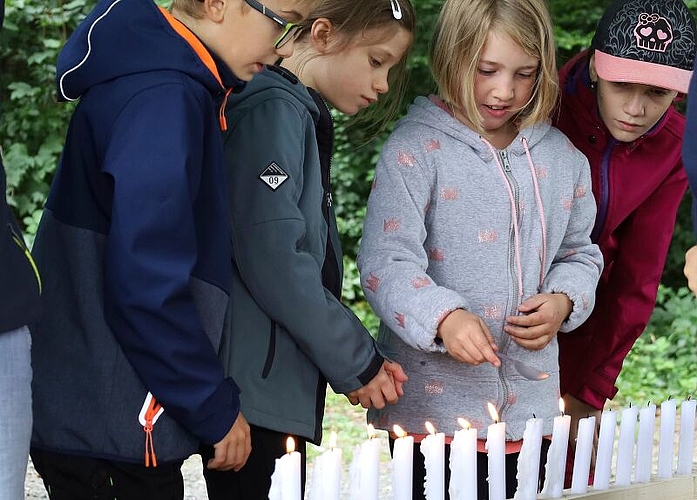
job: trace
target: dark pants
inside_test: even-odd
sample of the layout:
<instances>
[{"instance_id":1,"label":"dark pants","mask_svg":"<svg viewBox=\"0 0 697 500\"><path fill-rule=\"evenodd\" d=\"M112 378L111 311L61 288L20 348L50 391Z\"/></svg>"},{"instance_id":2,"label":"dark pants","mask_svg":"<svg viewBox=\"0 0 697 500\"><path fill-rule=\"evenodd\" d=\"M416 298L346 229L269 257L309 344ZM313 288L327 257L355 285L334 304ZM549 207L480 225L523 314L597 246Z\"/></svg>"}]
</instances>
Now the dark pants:
<instances>
[{"instance_id":1,"label":"dark pants","mask_svg":"<svg viewBox=\"0 0 697 500\"><path fill-rule=\"evenodd\" d=\"M214 455L213 446L205 446L200 449L203 465L203 474L206 482L209 500L267 500L271 482L271 477L275 467L275 460L286 453L286 440L290 436L286 433L281 433L256 426L250 425L252 451L244 467L239 471L219 471L206 469L206 464ZM306 438L292 436L295 441L295 450L301 453L301 481L303 496L305 488L306 458Z\"/></svg>"},{"instance_id":2,"label":"dark pants","mask_svg":"<svg viewBox=\"0 0 697 500\"><path fill-rule=\"evenodd\" d=\"M157 467L147 467L130 463L54 453L32 448L31 457L35 468L40 475L51 500L112 500L116 499L141 500L181 500L184 496L184 484L181 472L182 462L159 463Z\"/></svg>"},{"instance_id":3,"label":"dark pants","mask_svg":"<svg viewBox=\"0 0 697 500\"><path fill-rule=\"evenodd\" d=\"M420 443L415 443L413 454L413 473L412 500L425 500L424 488L425 472L425 464L424 457L420 450ZM478 500L488 500L489 496L487 479L488 473L488 459L487 454L477 452L477 486ZM513 498L517 487L517 462L519 453L510 453L505 455L506 498ZM548 439L543 439L540 460L540 475L538 491L540 491L544 480L544 467L550 443ZM450 480L449 458L450 446L445 444L445 466L444 499L449 500L448 488ZM393 450L394 440L390 437L389 444L391 454Z\"/></svg>"}]
</instances>

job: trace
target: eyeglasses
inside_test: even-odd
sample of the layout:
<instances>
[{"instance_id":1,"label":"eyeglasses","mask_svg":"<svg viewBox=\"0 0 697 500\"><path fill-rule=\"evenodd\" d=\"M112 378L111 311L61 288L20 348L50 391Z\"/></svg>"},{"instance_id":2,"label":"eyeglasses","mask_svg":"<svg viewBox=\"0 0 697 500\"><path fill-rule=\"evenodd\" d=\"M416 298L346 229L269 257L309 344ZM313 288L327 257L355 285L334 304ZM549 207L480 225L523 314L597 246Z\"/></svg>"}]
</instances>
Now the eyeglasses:
<instances>
[{"instance_id":1,"label":"eyeglasses","mask_svg":"<svg viewBox=\"0 0 697 500\"><path fill-rule=\"evenodd\" d=\"M289 42L296 39L301 33L304 28L303 25L288 22L268 8L260 2L256 0L244 0L247 4L273 21L281 27L283 31L275 43L275 47L276 49L280 48Z\"/></svg>"}]
</instances>

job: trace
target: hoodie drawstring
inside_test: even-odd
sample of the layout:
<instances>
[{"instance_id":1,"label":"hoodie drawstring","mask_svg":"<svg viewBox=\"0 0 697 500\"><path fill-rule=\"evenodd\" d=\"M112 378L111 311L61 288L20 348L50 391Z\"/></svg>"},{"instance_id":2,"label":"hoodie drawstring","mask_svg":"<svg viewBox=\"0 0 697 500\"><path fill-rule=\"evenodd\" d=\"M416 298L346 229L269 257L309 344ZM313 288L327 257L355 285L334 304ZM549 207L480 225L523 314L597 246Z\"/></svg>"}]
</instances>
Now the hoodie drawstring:
<instances>
[{"instance_id":1,"label":"hoodie drawstring","mask_svg":"<svg viewBox=\"0 0 697 500\"><path fill-rule=\"evenodd\" d=\"M514 247L516 263L519 301L522 301L523 297L522 262L520 255L520 232L518 222L518 213L513 192L497 153L496 149L487 141L482 139L489 148L506 187L510 203L513 223L514 235ZM522 142L528 162L535 192L535 196L542 233L542 247L541 264L539 280L540 287L545 279L545 270L547 255L547 234L544 211L540 190L534 165L531 156L526 138L522 138Z\"/></svg>"}]
</instances>

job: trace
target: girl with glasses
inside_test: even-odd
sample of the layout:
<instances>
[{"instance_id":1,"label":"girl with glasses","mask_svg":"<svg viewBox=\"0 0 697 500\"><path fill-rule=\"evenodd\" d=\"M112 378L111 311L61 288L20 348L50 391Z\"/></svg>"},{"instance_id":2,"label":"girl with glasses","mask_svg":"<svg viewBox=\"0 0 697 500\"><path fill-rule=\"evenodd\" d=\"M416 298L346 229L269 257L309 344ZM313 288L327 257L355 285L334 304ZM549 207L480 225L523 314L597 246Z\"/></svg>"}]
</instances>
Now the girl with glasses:
<instances>
[{"instance_id":1,"label":"girl with glasses","mask_svg":"<svg viewBox=\"0 0 697 500\"><path fill-rule=\"evenodd\" d=\"M242 93L230 96L226 113L229 129L225 136L232 222L233 269L231 310L220 353L227 370L241 388L241 408L251 427L252 452L246 466L236 472L204 470L210 499L266 500L276 459L286 452L286 438L291 434L304 458L306 442L321 443L326 384L364 407L382 407L399 399L406 376L399 365L383 358L369 332L341 301L342 257L331 197L330 176L333 136L333 124L329 107L351 116L383 99L404 67L415 24L414 13L407 0L327 0L304 21L293 55L259 73ZM203 450L204 461L210 450Z\"/></svg>"}]
</instances>

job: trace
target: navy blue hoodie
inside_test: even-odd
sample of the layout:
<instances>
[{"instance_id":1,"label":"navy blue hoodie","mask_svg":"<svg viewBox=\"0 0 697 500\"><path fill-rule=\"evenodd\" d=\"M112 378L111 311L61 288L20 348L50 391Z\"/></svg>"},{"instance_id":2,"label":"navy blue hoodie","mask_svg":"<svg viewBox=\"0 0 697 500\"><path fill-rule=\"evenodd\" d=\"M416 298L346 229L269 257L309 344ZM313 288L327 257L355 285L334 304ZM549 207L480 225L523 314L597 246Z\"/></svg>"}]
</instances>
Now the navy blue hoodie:
<instances>
[{"instance_id":1,"label":"navy blue hoodie","mask_svg":"<svg viewBox=\"0 0 697 500\"><path fill-rule=\"evenodd\" d=\"M80 99L71 120L65 144L33 248L44 279L44 315L34 331L34 446L52 451L144 463L145 433L140 415L150 392L164 408L152 431L157 461L181 460L196 450L199 441L213 445L225 436L239 413L238 388L225 376L216 355L227 307L231 269L230 228L218 115L228 88L242 84L188 29L149 0L102 0L72 35L59 55L57 73L59 100Z\"/></svg>"},{"instance_id":2,"label":"navy blue hoodie","mask_svg":"<svg viewBox=\"0 0 697 500\"><path fill-rule=\"evenodd\" d=\"M40 291L41 285L38 273L22 237L19 227L9 206L5 195L6 191L6 179L1 154L0 157L0 333L13 330L37 320L40 313ZM4 0L0 0L0 29L4 16Z\"/></svg>"}]
</instances>

